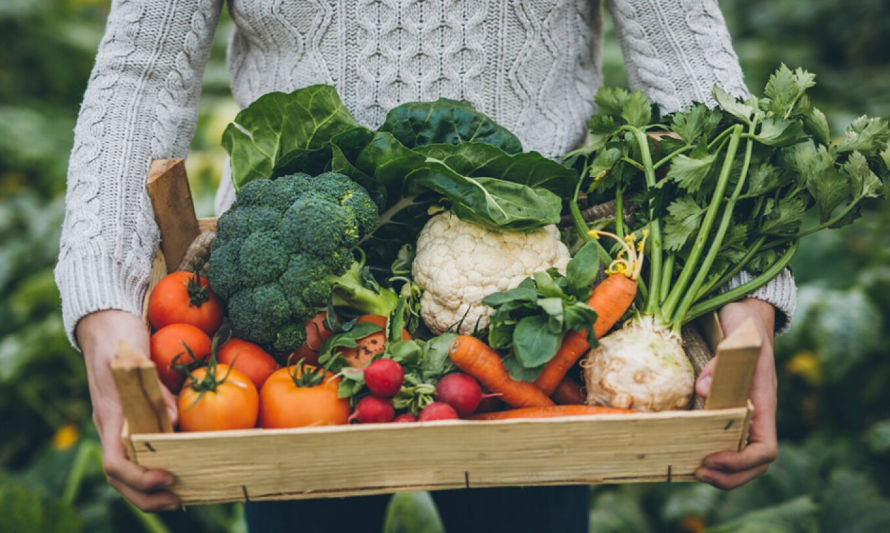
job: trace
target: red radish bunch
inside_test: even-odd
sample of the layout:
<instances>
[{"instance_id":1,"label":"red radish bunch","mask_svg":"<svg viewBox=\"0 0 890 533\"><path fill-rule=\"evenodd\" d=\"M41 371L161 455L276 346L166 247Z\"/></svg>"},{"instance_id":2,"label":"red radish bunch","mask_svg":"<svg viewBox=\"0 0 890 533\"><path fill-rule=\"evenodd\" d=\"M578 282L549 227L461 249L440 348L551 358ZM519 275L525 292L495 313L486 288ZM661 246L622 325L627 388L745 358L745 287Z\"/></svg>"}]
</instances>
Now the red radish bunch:
<instances>
[{"instance_id":1,"label":"red radish bunch","mask_svg":"<svg viewBox=\"0 0 890 533\"><path fill-rule=\"evenodd\" d=\"M402 366L397 362L391 359L381 358L370 363L364 370L364 377L366 385L373 395L383 398L388 398L397 394L401 388L404 378L404 372Z\"/></svg>"},{"instance_id":2,"label":"red radish bunch","mask_svg":"<svg viewBox=\"0 0 890 533\"><path fill-rule=\"evenodd\" d=\"M406 412L399 415L392 422L403 423L411 423L417 421L417 417L410 413Z\"/></svg>"},{"instance_id":3,"label":"red radish bunch","mask_svg":"<svg viewBox=\"0 0 890 533\"><path fill-rule=\"evenodd\" d=\"M420 413L418 420L422 422L425 421L443 420L452 419L459 419L458 414L452 406L444 402L436 401L426 406Z\"/></svg>"},{"instance_id":4,"label":"red radish bunch","mask_svg":"<svg viewBox=\"0 0 890 533\"><path fill-rule=\"evenodd\" d=\"M438 401L443 402L453 407L460 417L464 418L475 412L482 398L482 392L481 387L476 379L466 373L456 372L447 375L442 378L436 386L435 397Z\"/></svg>"},{"instance_id":5,"label":"red radish bunch","mask_svg":"<svg viewBox=\"0 0 890 533\"><path fill-rule=\"evenodd\" d=\"M357 421L363 423L380 423L393 421L395 412L391 402L385 399L374 396L366 396L358 401L353 412L348 418L348 422Z\"/></svg>"}]
</instances>

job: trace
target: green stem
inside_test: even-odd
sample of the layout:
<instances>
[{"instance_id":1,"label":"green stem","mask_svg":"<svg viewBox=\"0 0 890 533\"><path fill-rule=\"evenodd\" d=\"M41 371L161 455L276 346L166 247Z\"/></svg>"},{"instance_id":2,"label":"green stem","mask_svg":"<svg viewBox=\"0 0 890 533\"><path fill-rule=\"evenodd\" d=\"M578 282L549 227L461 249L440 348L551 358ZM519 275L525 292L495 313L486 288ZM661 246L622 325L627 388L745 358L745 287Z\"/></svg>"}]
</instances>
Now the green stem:
<instances>
[{"instance_id":1,"label":"green stem","mask_svg":"<svg viewBox=\"0 0 890 533\"><path fill-rule=\"evenodd\" d=\"M646 309L647 314L654 314L658 307L660 282L662 269L662 238L660 222L654 215L654 204L650 199L649 206L649 216L650 220L649 227L650 233L649 238L650 248L649 257L650 265L649 292L647 296ZM643 164L646 187L650 189L656 185L655 172L648 144L648 140L644 132L632 126L622 126L622 130L630 131L635 137L639 146L641 159Z\"/></svg>"},{"instance_id":2,"label":"green stem","mask_svg":"<svg viewBox=\"0 0 890 533\"><path fill-rule=\"evenodd\" d=\"M676 253L669 253L665 261L663 268L661 284L659 292L662 296L662 298L668 294L673 275L674 265L676 257ZM659 302L661 305L663 302Z\"/></svg>"},{"instance_id":3,"label":"green stem","mask_svg":"<svg viewBox=\"0 0 890 533\"><path fill-rule=\"evenodd\" d=\"M698 299L703 297L716 287L724 285L745 267L752 258L760 251L762 246L766 239L766 236L761 236L751 246L743 257L738 261L734 265L730 270L721 276L715 277L713 281L700 288L696 297Z\"/></svg>"},{"instance_id":4,"label":"green stem","mask_svg":"<svg viewBox=\"0 0 890 533\"><path fill-rule=\"evenodd\" d=\"M584 219L578 204L578 199L580 192L580 188L588 169L586 165L576 184L572 199L569 205L570 212L575 229L582 242L588 242L595 239L589 235L589 228L586 221Z\"/></svg>"},{"instance_id":5,"label":"green stem","mask_svg":"<svg viewBox=\"0 0 890 533\"><path fill-rule=\"evenodd\" d=\"M672 317L674 312L689 284L693 275L699 269L699 259L703 251L715 219L731 174L732 164L738 148L741 132L741 125L736 125L731 128L733 132L728 144L723 166L719 175L715 190L692 248L678 279L665 301L662 311L665 318Z\"/></svg>"},{"instance_id":6,"label":"green stem","mask_svg":"<svg viewBox=\"0 0 890 533\"><path fill-rule=\"evenodd\" d=\"M725 205L720 223L701 266L697 269L697 273L690 286L686 292L672 321L675 330L679 331L683 323L683 316L694 303L699 290L706 280L717 256L722 247L723 241L731 223L736 202L745 185L752 155L754 141L749 138L746 142L746 149L738 180L731 196ZM730 163L734 160L735 152L733 152ZM750 127L753 131L754 122Z\"/></svg>"},{"instance_id":7,"label":"green stem","mask_svg":"<svg viewBox=\"0 0 890 533\"><path fill-rule=\"evenodd\" d=\"M615 221L616 229L616 234L623 239L625 235L624 233L623 206L623 188L621 184L618 184L615 192L616 205L615 209L616 215Z\"/></svg>"},{"instance_id":8,"label":"green stem","mask_svg":"<svg viewBox=\"0 0 890 533\"><path fill-rule=\"evenodd\" d=\"M665 156L652 166L656 170L671 160L676 156L690 150L695 146L688 144L673 151Z\"/></svg>"},{"instance_id":9,"label":"green stem","mask_svg":"<svg viewBox=\"0 0 890 533\"><path fill-rule=\"evenodd\" d=\"M703 301L690 308L684 318L687 323L703 315L716 310L725 305L741 298L765 285L781 273L791 260L799 246L799 241L795 241L777 262L761 274L748 282L714 297Z\"/></svg>"},{"instance_id":10,"label":"green stem","mask_svg":"<svg viewBox=\"0 0 890 533\"><path fill-rule=\"evenodd\" d=\"M839 222L851 212L858 204L862 198L860 197L852 202L836 216L825 222L802 231L791 238L795 239L799 239L821 230L829 227Z\"/></svg>"}]
</instances>

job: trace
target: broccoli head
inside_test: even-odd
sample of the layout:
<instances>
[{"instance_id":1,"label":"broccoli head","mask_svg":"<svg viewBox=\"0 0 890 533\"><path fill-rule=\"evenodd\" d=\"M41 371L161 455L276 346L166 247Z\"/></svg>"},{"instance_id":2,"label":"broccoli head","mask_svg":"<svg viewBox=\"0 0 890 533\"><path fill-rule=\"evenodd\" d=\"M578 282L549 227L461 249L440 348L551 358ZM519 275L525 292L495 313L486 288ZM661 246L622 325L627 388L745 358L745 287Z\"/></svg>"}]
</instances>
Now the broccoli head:
<instances>
[{"instance_id":1,"label":"broccoli head","mask_svg":"<svg viewBox=\"0 0 890 533\"><path fill-rule=\"evenodd\" d=\"M347 301L357 312L387 314L395 307L397 296L391 290L382 288L356 273L364 267L353 255L357 242L376 225L378 214L376 205L362 187L343 174L329 172L314 177L300 173L269 179L256 179L241 187L231 208L218 219L217 236L211 251L208 277L215 292L225 301L229 318L236 336L259 344L275 355L282 356L295 350L306 338L303 323L331 301ZM349 299L336 298L337 293L349 294Z\"/></svg>"}]
</instances>

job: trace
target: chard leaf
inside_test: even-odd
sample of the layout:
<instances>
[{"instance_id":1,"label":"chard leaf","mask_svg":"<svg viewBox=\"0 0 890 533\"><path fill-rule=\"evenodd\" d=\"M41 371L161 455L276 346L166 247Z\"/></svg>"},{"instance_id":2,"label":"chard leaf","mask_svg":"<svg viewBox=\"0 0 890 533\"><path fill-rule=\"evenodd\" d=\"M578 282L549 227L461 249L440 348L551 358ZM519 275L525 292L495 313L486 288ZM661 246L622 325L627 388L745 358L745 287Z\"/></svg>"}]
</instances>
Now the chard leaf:
<instances>
[{"instance_id":1,"label":"chard leaf","mask_svg":"<svg viewBox=\"0 0 890 533\"><path fill-rule=\"evenodd\" d=\"M763 120L760 132L757 138L760 142L769 146L788 146L800 142L804 137L803 128L800 121L773 117L768 117Z\"/></svg>"},{"instance_id":2,"label":"chard leaf","mask_svg":"<svg viewBox=\"0 0 890 533\"><path fill-rule=\"evenodd\" d=\"M716 153L704 154L697 158L691 157L684 154L677 155L673 160L667 174L667 178L677 183L679 187L689 192L694 193L700 189L712 166L717 157Z\"/></svg>"},{"instance_id":3,"label":"chard leaf","mask_svg":"<svg viewBox=\"0 0 890 533\"><path fill-rule=\"evenodd\" d=\"M713 95L720 108L731 115L746 123L750 123L752 117L755 111L756 107L749 102L743 102L728 93L718 86L714 87Z\"/></svg>"},{"instance_id":4,"label":"chard leaf","mask_svg":"<svg viewBox=\"0 0 890 533\"><path fill-rule=\"evenodd\" d=\"M522 151L521 141L516 136L481 113L475 110L469 103L441 98L433 102L413 102L400 105L390 110L384 122L377 131L390 132L408 148L437 143L456 144L466 142L483 143L497 147L508 153L518 153Z\"/></svg>"},{"instance_id":5,"label":"chard leaf","mask_svg":"<svg viewBox=\"0 0 890 533\"><path fill-rule=\"evenodd\" d=\"M295 166L302 171L316 170L321 171L330 158L330 140L338 134L356 128L358 124L343 104L334 88L327 85L313 85L290 93L274 92L262 96L239 113L223 133L222 144L230 156L233 183L237 189L253 179L274 177Z\"/></svg>"},{"instance_id":6,"label":"chard leaf","mask_svg":"<svg viewBox=\"0 0 890 533\"><path fill-rule=\"evenodd\" d=\"M794 113L796 105L807 89L815 86L815 76L799 67L793 71L783 64L770 77L763 93L769 98L768 110L781 117L787 117Z\"/></svg>"},{"instance_id":7,"label":"chard leaf","mask_svg":"<svg viewBox=\"0 0 890 533\"><path fill-rule=\"evenodd\" d=\"M813 107L804 117L804 123L807 130L812 134L818 142L827 145L831 141L829 126L827 119L823 112L817 108Z\"/></svg>"},{"instance_id":8,"label":"chard leaf","mask_svg":"<svg viewBox=\"0 0 890 533\"><path fill-rule=\"evenodd\" d=\"M865 116L860 116L845 130L843 139L839 142L838 149L839 152L861 151L867 153L873 153L879 150L887 144L890 139L890 129L886 120L879 118L872 118Z\"/></svg>"},{"instance_id":9,"label":"chard leaf","mask_svg":"<svg viewBox=\"0 0 890 533\"><path fill-rule=\"evenodd\" d=\"M671 129L680 136L688 143L692 143L702 134L709 111L705 105L698 103L692 106L685 111L674 114L671 123Z\"/></svg>"},{"instance_id":10,"label":"chard leaf","mask_svg":"<svg viewBox=\"0 0 890 533\"><path fill-rule=\"evenodd\" d=\"M880 196L882 191L882 184L880 178L869 168L867 160L860 151L855 151L850 156L848 160L843 164L842 169L849 175L852 189L856 199L863 198L875 198Z\"/></svg>"},{"instance_id":11,"label":"chard leaf","mask_svg":"<svg viewBox=\"0 0 890 533\"><path fill-rule=\"evenodd\" d=\"M437 144L419 147L414 150L430 158L438 160L455 171L466 176L477 177L477 176L494 177L536 188L543 188L562 196L571 196L578 178L577 172L536 152L525 152L517 154L508 154L504 151L488 144L466 142L459 145Z\"/></svg>"},{"instance_id":12,"label":"chard leaf","mask_svg":"<svg viewBox=\"0 0 890 533\"><path fill-rule=\"evenodd\" d=\"M534 368L542 365L547 362L556 354L562 339L562 334L553 334L548 326L548 317L544 315L532 315L519 320L513 332L513 347L517 360L526 368Z\"/></svg>"},{"instance_id":13,"label":"chard leaf","mask_svg":"<svg viewBox=\"0 0 890 533\"><path fill-rule=\"evenodd\" d=\"M705 209L699 206L691 196L684 196L672 202L667 208L668 214L665 218L663 241L664 248L669 251L679 251L693 235L697 234Z\"/></svg>"},{"instance_id":14,"label":"chard leaf","mask_svg":"<svg viewBox=\"0 0 890 533\"><path fill-rule=\"evenodd\" d=\"M766 203L762 226L761 225L760 232L765 234L782 235L794 234L799 228L806 210L806 206L803 200L797 196L791 198L784 198L777 202L770 198Z\"/></svg>"}]
</instances>

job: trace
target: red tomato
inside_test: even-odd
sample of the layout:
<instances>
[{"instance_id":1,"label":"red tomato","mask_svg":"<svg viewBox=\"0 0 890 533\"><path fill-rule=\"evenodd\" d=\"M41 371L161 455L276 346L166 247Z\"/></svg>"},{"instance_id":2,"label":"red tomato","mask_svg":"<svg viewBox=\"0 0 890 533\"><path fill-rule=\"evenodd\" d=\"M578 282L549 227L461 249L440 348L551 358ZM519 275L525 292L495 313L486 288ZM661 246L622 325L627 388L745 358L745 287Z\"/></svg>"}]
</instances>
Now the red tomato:
<instances>
[{"instance_id":1,"label":"red tomato","mask_svg":"<svg viewBox=\"0 0 890 533\"><path fill-rule=\"evenodd\" d=\"M178 392L184 380L184 375L172 367L175 363L188 364L205 359L211 350L211 339L204 331L190 324L178 324L166 325L153 334L150 339L150 355L158 370L160 380L173 393Z\"/></svg>"},{"instance_id":2,"label":"red tomato","mask_svg":"<svg viewBox=\"0 0 890 533\"><path fill-rule=\"evenodd\" d=\"M371 334L358 340L358 346L353 348L347 347L337 348L338 351L351 367L358 368L362 368L366 366L374 356L385 351L386 342L385 327L386 329L387 318L380 315L368 314L358 318L357 322L369 322L380 326L383 330ZM408 331L404 329L402 331L402 340L409 340L412 338Z\"/></svg>"},{"instance_id":3,"label":"red tomato","mask_svg":"<svg viewBox=\"0 0 890 533\"><path fill-rule=\"evenodd\" d=\"M167 275L157 284L150 294L148 308L148 319L155 330L174 323L187 323L196 326L209 335L213 334L220 325L223 315L222 303L210 288L207 280L193 273L182 271L177 271Z\"/></svg>"},{"instance_id":4,"label":"red tomato","mask_svg":"<svg viewBox=\"0 0 890 533\"><path fill-rule=\"evenodd\" d=\"M265 428L286 428L310 426L346 424L350 409L348 400L338 398L339 378L328 372L311 365L293 365L276 370L265 382L260 392L260 405L259 426ZM314 373L318 379L311 379Z\"/></svg>"},{"instance_id":5,"label":"red tomato","mask_svg":"<svg viewBox=\"0 0 890 533\"><path fill-rule=\"evenodd\" d=\"M236 338L232 338L219 348L217 356L219 363L227 364L247 375L259 390L264 382L278 367L276 360L259 346L253 343Z\"/></svg>"},{"instance_id":6,"label":"red tomato","mask_svg":"<svg viewBox=\"0 0 890 533\"><path fill-rule=\"evenodd\" d=\"M258 413L258 393L252 381L241 372L224 364L217 364L215 368L215 374L208 375L208 367L201 367L192 372L188 383L183 387L178 396L179 425L180 431L205 431L253 428L256 424Z\"/></svg>"}]
</instances>

